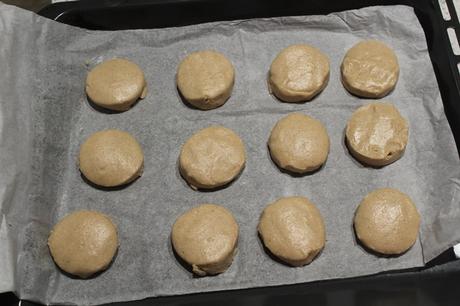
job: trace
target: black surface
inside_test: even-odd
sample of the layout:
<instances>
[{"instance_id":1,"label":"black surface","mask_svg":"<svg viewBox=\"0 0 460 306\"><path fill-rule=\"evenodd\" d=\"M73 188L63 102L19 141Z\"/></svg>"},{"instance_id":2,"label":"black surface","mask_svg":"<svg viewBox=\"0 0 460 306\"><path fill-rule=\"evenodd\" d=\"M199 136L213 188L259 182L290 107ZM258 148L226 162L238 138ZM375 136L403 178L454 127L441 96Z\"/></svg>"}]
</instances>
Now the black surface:
<instances>
[{"instance_id":1,"label":"black surface","mask_svg":"<svg viewBox=\"0 0 460 306\"><path fill-rule=\"evenodd\" d=\"M93 0L70 3L60 3L49 6L39 13L44 16L65 23L90 29L109 30L162 27L188 25L203 22L261 17L298 15L321 14L375 5L385 5L404 4L413 6L426 35L430 56L444 103L445 111L454 134L458 148L460 143L460 81L456 66L459 58L451 54L446 28L458 24L451 0L447 0L453 21L444 23L436 0L356 0L352 1L340 0L330 1L312 0L308 1L296 0L281 1L269 0L172 0L149 1L145 0L127 0L97 1ZM112 305L208 305L334 305L384 306L434 305L460 305L460 261L454 261L453 250L448 250L424 268L403 272L341 280L336 280L286 286L199 294L156 298ZM17 299L9 293L0 295L0 305L17 305ZM35 305L32 303L23 301L21 305Z\"/></svg>"}]
</instances>

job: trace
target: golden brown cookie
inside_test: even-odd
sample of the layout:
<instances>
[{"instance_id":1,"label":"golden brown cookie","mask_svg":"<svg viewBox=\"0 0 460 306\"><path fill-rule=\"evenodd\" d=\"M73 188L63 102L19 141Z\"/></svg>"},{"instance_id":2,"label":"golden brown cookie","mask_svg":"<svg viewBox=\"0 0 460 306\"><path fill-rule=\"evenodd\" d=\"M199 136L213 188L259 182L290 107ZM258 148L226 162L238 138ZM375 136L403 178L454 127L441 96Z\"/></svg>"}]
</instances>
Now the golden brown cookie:
<instances>
[{"instance_id":1,"label":"golden brown cookie","mask_svg":"<svg viewBox=\"0 0 460 306\"><path fill-rule=\"evenodd\" d=\"M325 226L321 215L318 209L307 199L303 197L286 197L280 199L266 207L261 216L258 227L258 231L262 239L264 244L272 253L283 261L293 266L302 266L310 263L319 253L324 248L325 242Z\"/></svg>"},{"instance_id":2,"label":"golden brown cookie","mask_svg":"<svg viewBox=\"0 0 460 306\"><path fill-rule=\"evenodd\" d=\"M317 169L323 165L327 158L329 150L329 138L326 129L320 121L306 115L299 113L291 113L278 121L272 130L268 141L268 145L271 156L273 160L280 168L297 173L305 173L313 171Z\"/></svg>"},{"instance_id":3,"label":"golden brown cookie","mask_svg":"<svg viewBox=\"0 0 460 306\"><path fill-rule=\"evenodd\" d=\"M88 180L97 185L105 187L111 187L120 186L128 183L141 176L143 169L144 158L141 146L133 136L126 132L113 129L93 133L80 147L79 160L79 166L82 173Z\"/></svg>"},{"instance_id":4,"label":"golden brown cookie","mask_svg":"<svg viewBox=\"0 0 460 306\"><path fill-rule=\"evenodd\" d=\"M343 60L341 67L343 85L349 92L360 97L373 98L380 98L386 95L393 90L399 77L399 66L397 58L392 49L387 46L382 42L375 40L366 40L358 43L347 52Z\"/></svg>"},{"instance_id":5,"label":"golden brown cookie","mask_svg":"<svg viewBox=\"0 0 460 306\"><path fill-rule=\"evenodd\" d=\"M404 153L408 140L408 123L400 114L396 107L389 103L378 102L365 105L357 109L352 115L347 124L346 131L346 141L351 154L358 160L363 163L372 166L379 167L387 165L399 159Z\"/></svg>"},{"instance_id":6,"label":"golden brown cookie","mask_svg":"<svg viewBox=\"0 0 460 306\"><path fill-rule=\"evenodd\" d=\"M174 249L181 258L192 267L194 273L201 276L218 274L224 272L231 264L236 251L238 236L238 225L230 211L221 206L212 204L203 204L188 211L179 217L173 226L171 237Z\"/></svg>"},{"instance_id":7,"label":"golden brown cookie","mask_svg":"<svg viewBox=\"0 0 460 306\"><path fill-rule=\"evenodd\" d=\"M191 137L187 141L183 146L179 158L179 167L182 175L192 188L198 188L209 189L219 187L225 185L237 177L244 167L246 158L244 144L237 134L231 130L222 126L211 126L197 132Z\"/></svg>"},{"instance_id":8,"label":"golden brown cookie","mask_svg":"<svg viewBox=\"0 0 460 306\"><path fill-rule=\"evenodd\" d=\"M268 81L271 92L280 100L286 102L302 102L310 100L325 88L329 79L329 59L320 50L308 45L301 44L290 46L281 51L274 60L271 65L269 73Z\"/></svg>"},{"instance_id":9,"label":"golden brown cookie","mask_svg":"<svg viewBox=\"0 0 460 306\"><path fill-rule=\"evenodd\" d=\"M86 80L86 92L91 101L100 106L107 109L119 111L123 111L127 110L140 98L145 98L147 91L147 87L143 71L134 63L128 60L119 58L115 58L101 63L94 67L89 73Z\"/></svg>"},{"instance_id":10,"label":"golden brown cookie","mask_svg":"<svg viewBox=\"0 0 460 306\"><path fill-rule=\"evenodd\" d=\"M55 262L63 271L83 278L87 278L96 273L105 270L111 262L118 248L118 240L116 227L106 215L95 211L81 210L72 213L66 216L55 225L48 239L48 244L50 252Z\"/></svg>"},{"instance_id":11,"label":"golden brown cookie","mask_svg":"<svg viewBox=\"0 0 460 306\"><path fill-rule=\"evenodd\" d=\"M388 255L395 255L404 253L414 244L417 238L420 224L420 216L414 204L407 195L395 189L384 188L375 190L367 195L360 204L356 211L354 221L355 232L358 239L368 248L378 253Z\"/></svg>"},{"instance_id":12,"label":"golden brown cookie","mask_svg":"<svg viewBox=\"0 0 460 306\"><path fill-rule=\"evenodd\" d=\"M191 53L179 65L176 77L177 86L184 99L197 108L204 110L214 109L224 104L230 96L233 88L235 76L233 65L225 56L218 52L208 50Z\"/></svg>"}]
</instances>

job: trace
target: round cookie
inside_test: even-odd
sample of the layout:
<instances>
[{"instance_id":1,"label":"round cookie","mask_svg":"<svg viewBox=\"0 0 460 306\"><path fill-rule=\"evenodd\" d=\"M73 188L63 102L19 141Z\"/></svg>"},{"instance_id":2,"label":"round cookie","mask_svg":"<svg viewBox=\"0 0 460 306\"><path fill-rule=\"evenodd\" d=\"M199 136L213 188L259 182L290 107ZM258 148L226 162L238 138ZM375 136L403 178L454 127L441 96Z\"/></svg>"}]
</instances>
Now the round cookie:
<instances>
[{"instance_id":1,"label":"round cookie","mask_svg":"<svg viewBox=\"0 0 460 306\"><path fill-rule=\"evenodd\" d=\"M179 158L179 168L182 175L192 188L197 189L197 188L208 189L219 187L227 184L240 174L245 164L245 150L243 142L236 133L229 129L222 126L211 126L199 131L189 138L183 146Z\"/></svg>"},{"instance_id":2,"label":"round cookie","mask_svg":"<svg viewBox=\"0 0 460 306\"><path fill-rule=\"evenodd\" d=\"M273 160L280 168L297 173L307 173L315 170L319 168L323 165L327 158L329 150L329 138L326 129L320 121L306 115L299 113L291 113L278 121L272 130L268 141L268 145L271 156Z\"/></svg>"},{"instance_id":3,"label":"round cookie","mask_svg":"<svg viewBox=\"0 0 460 306\"><path fill-rule=\"evenodd\" d=\"M383 103L382 102L365 105L357 109L352 115L347 124L346 131L346 141L350 152L356 159L365 164L376 167L381 167L392 163L400 158L404 153L408 140L408 123L400 114L396 107L389 103Z\"/></svg>"},{"instance_id":4,"label":"round cookie","mask_svg":"<svg viewBox=\"0 0 460 306\"><path fill-rule=\"evenodd\" d=\"M384 188L375 190L367 195L360 204L356 211L354 221L354 225L356 236L367 248L381 254L390 255L395 255L404 253L414 244L417 238L420 224L420 216L414 204L407 195L395 189Z\"/></svg>"},{"instance_id":5,"label":"round cookie","mask_svg":"<svg viewBox=\"0 0 460 306\"><path fill-rule=\"evenodd\" d=\"M79 166L82 173L88 180L97 185L105 187L112 187L124 185L134 180L142 174L143 168L144 158L141 146L133 136L126 132L114 129L100 131L93 134L81 145L79 155Z\"/></svg>"},{"instance_id":6,"label":"round cookie","mask_svg":"<svg viewBox=\"0 0 460 306\"><path fill-rule=\"evenodd\" d=\"M224 104L230 96L234 85L235 73L232 63L222 54L214 51L207 50L192 53L185 58L179 65L176 78L177 86L181 94L186 101L197 108L204 110L214 109Z\"/></svg>"},{"instance_id":7,"label":"round cookie","mask_svg":"<svg viewBox=\"0 0 460 306\"><path fill-rule=\"evenodd\" d=\"M108 267L117 251L118 245L118 240L116 227L106 215L95 211L81 210L70 214L66 216L56 224L52 230L48 239L48 244L50 252L55 262L63 271L83 278L87 278L96 273L104 270Z\"/></svg>"},{"instance_id":8,"label":"round cookie","mask_svg":"<svg viewBox=\"0 0 460 306\"><path fill-rule=\"evenodd\" d=\"M96 66L88 73L86 81L86 92L91 101L97 105L104 108L117 111L123 111L127 110L140 98L145 98L147 91L147 87L143 71L134 63L128 60L119 58L115 58L101 63Z\"/></svg>"},{"instance_id":9,"label":"round cookie","mask_svg":"<svg viewBox=\"0 0 460 306\"><path fill-rule=\"evenodd\" d=\"M286 48L279 53L272 63L270 68L268 80L270 91L280 100L286 102L304 102L310 100L325 88L329 79L329 59L320 50L308 45L300 44L298 45L292 45Z\"/></svg>"},{"instance_id":10,"label":"round cookie","mask_svg":"<svg viewBox=\"0 0 460 306\"><path fill-rule=\"evenodd\" d=\"M228 210L221 206L212 204L203 204L191 209L179 217L173 225L171 237L173 247L177 254L187 263L191 266L194 273L201 276L218 274L224 272L231 264L236 251L238 236L238 226L232 214Z\"/></svg>"},{"instance_id":11,"label":"round cookie","mask_svg":"<svg viewBox=\"0 0 460 306\"><path fill-rule=\"evenodd\" d=\"M321 215L318 209L307 199L303 197L286 197L280 199L266 207L261 216L258 227L258 231L263 242L270 252L285 262L293 266L302 266L310 263L319 253L324 248L325 242L325 226Z\"/></svg>"},{"instance_id":12,"label":"round cookie","mask_svg":"<svg viewBox=\"0 0 460 306\"><path fill-rule=\"evenodd\" d=\"M351 93L358 96L368 98L380 98L386 95L393 90L397 82L399 75L399 66L397 58L393 50L380 41L372 40L367 40L356 44L346 53L341 66L342 78L342 82L345 88Z\"/></svg>"}]
</instances>

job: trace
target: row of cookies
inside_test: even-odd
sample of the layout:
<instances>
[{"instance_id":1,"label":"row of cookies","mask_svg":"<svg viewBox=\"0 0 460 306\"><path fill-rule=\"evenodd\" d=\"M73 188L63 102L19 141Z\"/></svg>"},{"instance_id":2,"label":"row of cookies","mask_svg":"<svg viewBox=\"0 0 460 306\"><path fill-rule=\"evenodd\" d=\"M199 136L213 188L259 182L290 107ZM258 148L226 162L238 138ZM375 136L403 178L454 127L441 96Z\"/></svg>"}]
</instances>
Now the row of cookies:
<instances>
[{"instance_id":1,"label":"row of cookies","mask_svg":"<svg viewBox=\"0 0 460 306\"><path fill-rule=\"evenodd\" d=\"M235 132L222 126L215 125L202 129L190 137L182 147L179 158L179 169L181 174L193 189L212 189L226 185L236 178L245 166L246 158L245 147L242 140ZM345 132L347 146L354 157L366 165L377 167L385 166L399 159L404 153L408 139L408 125L395 106L389 103L378 102L365 105L357 109L348 121ZM144 158L141 146L135 138L128 133L112 129L94 133L80 146L79 166L84 177L94 184L105 187L113 187L127 184L142 175ZM326 129L320 121L301 113L291 113L278 121L273 128L268 140L268 148L273 161L282 169L290 172L303 174L317 170L324 164L329 153L329 137Z\"/></svg>"},{"instance_id":2,"label":"row of cookies","mask_svg":"<svg viewBox=\"0 0 460 306\"><path fill-rule=\"evenodd\" d=\"M223 273L231 264L236 253L239 233L239 226L231 212L222 206L213 204L203 204L189 210L176 219L171 232L171 240L174 251L182 260L186 262L194 273L201 276ZM259 236L269 253L291 266L302 266L310 263L324 248L326 241L326 230L322 216L314 204L304 197L295 196L281 198L265 208L260 217L258 227ZM95 211L82 210L71 213L54 226L48 240L49 249L56 264L64 271L82 278L87 278L107 268L112 261L118 247L118 239L116 227L108 216ZM398 255L410 249L417 239L420 221L419 213L409 197L396 189L378 189L368 194L359 205L354 216L354 228L356 236L366 249L385 255Z\"/></svg>"},{"instance_id":3,"label":"row of cookies","mask_svg":"<svg viewBox=\"0 0 460 306\"><path fill-rule=\"evenodd\" d=\"M327 85L329 78L330 70L328 57L317 48L304 44L290 46L281 51L272 62L268 76L269 91L282 101L295 103L309 101L321 92ZM176 76L177 87L182 97L191 105L202 110L210 110L223 105L231 95L235 80L235 71L231 62L220 52L206 50L189 54L179 65ZM396 56L390 48L380 41L370 40L357 43L346 54L341 64L342 83L348 91L360 97L375 98L382 98L395 88L399 75L399 64ZM86 82L86 92L90 100L99 106L116 111L126 111L140 98L144 98L148 90L143 72L137 65L125 59L112 59L99 64L89 72Z\"/></svg>"}]
</instances>

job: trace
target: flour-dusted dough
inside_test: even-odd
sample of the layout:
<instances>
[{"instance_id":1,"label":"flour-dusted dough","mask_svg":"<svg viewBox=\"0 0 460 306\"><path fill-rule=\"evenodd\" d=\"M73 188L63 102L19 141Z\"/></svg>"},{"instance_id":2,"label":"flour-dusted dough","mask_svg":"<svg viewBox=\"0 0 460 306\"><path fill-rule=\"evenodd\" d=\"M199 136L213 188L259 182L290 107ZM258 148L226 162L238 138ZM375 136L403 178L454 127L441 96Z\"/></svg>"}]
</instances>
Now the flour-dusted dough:
<instances>
[{"instance_id":1,"label":"flour-dusted dough","mask_svg":"<svg viewBox=\"0 0 460 306\"><path fill-rule=\"evenodd\" d=\"M204 110L214 109L224 104L230 96L234 85L235 73L232 63L222 54L214 51L207 50L192 53L185 58L179 65L176 78L178 88L184 99L197 108Z\"/></svg>"},{"instance_id":2,"label":"flour-dusted dough","mask_svg":"<svg viewBox=\"0 0 460 306\"><path fill-rule=\"evenodd\" d=\"M117 111L123 111L127 110L140 98L145 98L147 91L147 87L143 71L134 63L125 59L117 58L102 62L93 68L89 73L86 80L86 92L91 101L101 107Z\"/></svg>"},{"instance_id":3,"label":"flour-dusted dough","mask_svg":"<svg viewBox=\"0 0 460 306\"><path fill-rule=\"evenodd\" d=\"M378 253L389 255L396 255L406 252L416 241L418 234L420 222L420 216L414 204L407 195L395 189L383 188L385 189L378 189L368 194L360 204L356 212L354 220L354 226L357 237L366 247Z\"/></svg>"},{"instance_id":4,"label":"flour-dusted dough","mask_svg":"<svg viewBox=\"0 0 460 306\"><path fill-rule=\"evenodd\" d=\"M379 102L365 105L357 109L352 115L348 122L346 129L346 135L347 145L352 155L358 160L365 164L376 167L385 166L399 159L404 153L408 140L408 123L400 114L396 107L392 104Z\"/></svg>"},{"instance_id":5,"label":"flour-dusted dough","mask_svg":"<svg viewBox=\"0 0 460 306\"><path fill-rule=\"evenodd\" d=\"M324 247L325 243L325 226L321 215L318 209L307 198L295 196L282 198L267 206L264 210L259 221L258 230L264 244L270 251L273 254L285 262L293 266L302 266L310 263Z\"/></svg>"},{"instance_id":6,"label":"flour-dusted dough","mask_svg":"<svg viewBox=\"0 0 460 306\"><path fill-rule=\"evenodd\" d=\"M55 262L63 271L83 278L87 278L94 274L107 268L111 262L118 248L118 240L116 227L106 215L95 211L81 210L72 213L66 216L56 224L52 230L48 239L48 244L50 252Z\"/></svg>"},{"instance_id":7,"label":"flour-dusted dough","mask_svg":"<svg viewBox=\"0 0 460 306\"><path fill-rule=\"evenodd\" d=\"M394 89L399 76L399 66L397 58L393 50L380 41L372 40L367 40L359 43L352 47L346 54L341 65L342 81L345 88L351 93L361 97L372 98L379 98L384 96Z\"/></svg>"},{"instance_id":8,"label":"flour-dusted dough","mask_svg":"<svg viewBox=\"0 0 460 306\"><path fill-rule=\"evenodd\" d=\"M231 130L222 126L211 126L199 131L189 138L182 148L179 159L179 167L182 175L192 188L198 188L209 189L219 187L225 185L237 177L244 167L246 158L244 144L238 135Z\"/></svg>"},{"instance_id":9,"label":"flour-dusted dough","mask_svg":"<svg viewBox=\"0 0 460 306\"><path fill-rule=\"evenodd\" d=\"M329 150L329 138L326 129L320 121L306 115L299 113L292 113L278 121L272 130L268 141L268 145L271 156L273 160L280 168L297 173L305 173L313 171L317 169L323 165L327 158Z\"/></svg>"},{"instance_id":10,"label":"flour-dusted dough","mask_svg":"<svg viewBox=\"0 0 460 306\"><path fill-rule=\"evenodd\" d=\"M238 236L238 225L230 211L221 206L213 204L203 204L188 211L178 218L173 226L171 237L174 249L181 258L192 267L194 273L201 276L218 274L224 272L231 264L236 251Z\"/></svg>"},{"instance_id":11,"label":"flour-dusted dough","mask_svg":"<svg viewBox=\"0 0 460 306\"><path fill-rule=\"evenodd\" d=\"M113 187L126 184L141 176L143 170L144 158L142 148L135 138L126 132L114 129L109 129L92 134L80 147L79 160L79 167L84 176L90 181L97 185L105 187Z\"/></svg>"},{"instance_id":12,"label":"flour-dusted dough","mask_svg":"<svg viewBox=\"0 0 460 306\"><path fill-rule=\"evenodd\" d=\"M270 68L268 81L271 92L280 100L286 102L302 102L310 100L325 88L329 79L329 59L320 50L308 45L300 44L298 45L292 45L286 48L279 53L272 63Z\"/></svg>"}]
</instances>

